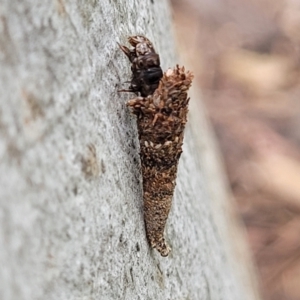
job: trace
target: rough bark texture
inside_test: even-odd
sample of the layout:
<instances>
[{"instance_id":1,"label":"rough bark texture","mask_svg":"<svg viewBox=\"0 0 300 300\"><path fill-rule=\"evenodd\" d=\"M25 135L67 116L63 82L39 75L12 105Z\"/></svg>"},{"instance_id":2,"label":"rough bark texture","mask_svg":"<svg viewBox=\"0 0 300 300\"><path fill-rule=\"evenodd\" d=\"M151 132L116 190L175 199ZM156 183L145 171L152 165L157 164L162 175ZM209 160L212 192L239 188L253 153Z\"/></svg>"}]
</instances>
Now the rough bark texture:
<instances>
[{"instance_id":1,"label":"rough bark texture","mask_svg":"<svg viewBox=\"0 0 300 300\"><path fill-rule=\"evenodd\" d=\"M209 131L199 109L195 107L196 93L192 94L190 119L187 126L183 154L180 161L174 200L167 224L167 236L174 251L165 259L149 248L145 234L142 207L142 191L136 121L124 104L130 95L119 95L117 91L130 75L127 61L116 43L124 43L130 34L144 34L154 42L164 70L176 64L169 9L166 1L123 1L107 0L67 1L1 0L0 7L0 194L0 299L10 300L63 299L244 299L257 299L247 270L244 266L248 260L236 255L229 233L234 227L227 220L227 195L217 168Z\"/></svg>"}]
</instances>

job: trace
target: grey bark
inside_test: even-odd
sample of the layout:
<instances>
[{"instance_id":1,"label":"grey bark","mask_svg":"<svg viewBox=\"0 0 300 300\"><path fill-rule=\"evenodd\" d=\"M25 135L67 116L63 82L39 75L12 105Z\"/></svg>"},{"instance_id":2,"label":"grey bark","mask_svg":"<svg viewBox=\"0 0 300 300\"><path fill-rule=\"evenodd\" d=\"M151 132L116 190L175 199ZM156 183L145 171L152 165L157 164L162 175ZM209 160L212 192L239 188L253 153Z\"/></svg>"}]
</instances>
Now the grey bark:
<instances>
[{"instance_id":1,"label":"grey bark","mask_svg":"<svg viewBox=\"0 0 300 300\"><path fill-rule=\"evenodd\" d=\"M145 235L142 210L142 192L136 123L124 103L131 95L118 94L117 90L130 76L129 64L116 43L126 43L126 36L134 34L144 34L153 41L160 55L163 69L174 66L176 62L169 7L167 1L122 1L104 0L68 1L0 0L0 187L0 299L10 300L65 299L258 299L247 263L249 259L234 255L237 249L229 233L237 226L229 223L230 213L226 212L228 195L218 167L209 129L201 111L195 106L198 96L196 91L192 92L191 116L187 128L183 155L181 159L173 205L167 226L166 235L173 250L169 258L163 258L149 248Z\"/></svg>"}]
</instances>

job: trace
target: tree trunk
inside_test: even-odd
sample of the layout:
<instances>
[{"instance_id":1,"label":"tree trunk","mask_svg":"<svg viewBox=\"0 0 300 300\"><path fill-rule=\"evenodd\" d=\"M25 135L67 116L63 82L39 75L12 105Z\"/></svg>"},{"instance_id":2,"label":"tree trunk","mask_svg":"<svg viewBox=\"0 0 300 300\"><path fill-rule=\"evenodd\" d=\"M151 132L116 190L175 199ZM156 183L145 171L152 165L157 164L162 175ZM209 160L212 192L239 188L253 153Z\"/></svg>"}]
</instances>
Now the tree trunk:
<instances>
[{"instance_id":1,"label":"tree trunk","mask_svg":"<svg viewBox=\"0 0 300 300\"><path fill-rule=\"evenodd\" d=\"M142 34L150 38L160 56L163 70L177 64L171 27L171 17L167 1L115 1L111 0L67 1L2 0L0 16L0 91L0 200L0 298L5 300L72 299L206 299L246 300L258 299L245 251L242 256L236 254L239 250L229 233L238 233L233 237L243 244L237 224L231 221L230 202L217 160L210 130L198 106L199 98L196 89L191 91L190 113L185 135L185 144L179 166L176 190L166 229L166 237L173 250L167 259L150 249L146 239L142 208L142 187L136 121L124 104L133 94L121 94L117 92L130 77L129 64L116 42L124 44L129 35Z\"/></svg>"}]
</instances>

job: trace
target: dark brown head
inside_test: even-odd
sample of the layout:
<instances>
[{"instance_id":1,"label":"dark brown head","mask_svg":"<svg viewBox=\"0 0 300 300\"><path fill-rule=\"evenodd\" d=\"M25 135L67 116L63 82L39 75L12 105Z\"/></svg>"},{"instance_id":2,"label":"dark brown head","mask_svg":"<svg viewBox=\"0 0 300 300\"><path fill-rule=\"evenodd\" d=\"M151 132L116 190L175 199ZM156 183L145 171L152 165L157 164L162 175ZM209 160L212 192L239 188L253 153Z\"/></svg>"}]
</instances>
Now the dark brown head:
<instances>
[{"instance_id":1,"label":"dark brown head","mask_svg":"<svg viewBox=\"0 0 300 300\"><path fill-rule=\"evenodd\" d=\"M159 56L156 52L152 44L146 37L142 36L132 36L128 38L129 42L134 48L130 49L125 46L119 45L121 49L125 54L129 60L132 64L131 68L132 74L131 84L128 90L120 90L123 91L133 92L138 95L139 92L142 97L147 97L148 95L152 95L157 88L160 80L162 78L163 74L162 70L160 66L160 61Z\"/></svg>"}]
</instances>

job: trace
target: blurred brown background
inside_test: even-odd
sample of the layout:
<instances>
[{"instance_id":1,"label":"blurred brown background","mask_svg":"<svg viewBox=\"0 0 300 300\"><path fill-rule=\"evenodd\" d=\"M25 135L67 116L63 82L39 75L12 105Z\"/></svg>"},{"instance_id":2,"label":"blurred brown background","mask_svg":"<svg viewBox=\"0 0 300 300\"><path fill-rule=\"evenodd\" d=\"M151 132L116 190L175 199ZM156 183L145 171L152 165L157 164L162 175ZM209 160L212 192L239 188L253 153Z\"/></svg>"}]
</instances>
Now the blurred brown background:
<instances>
[{"instance_id":1,"label":"blurred brown background","mask_svg":"<svg viewBox=\"0 0 300 300\"><path fill-rule=\"evenodd\" d=\"M201 88L207 111L215 130L224 159L231 187L237 203L237 210L247 229L249 243L258 272L263 298L273 300L293 300L300 299L300 101L300 82L299 78L300 54L300 1L282 0L173 0L172 4L178 42L185 48L198 84Z\"/></svg>"}]
</instances>

